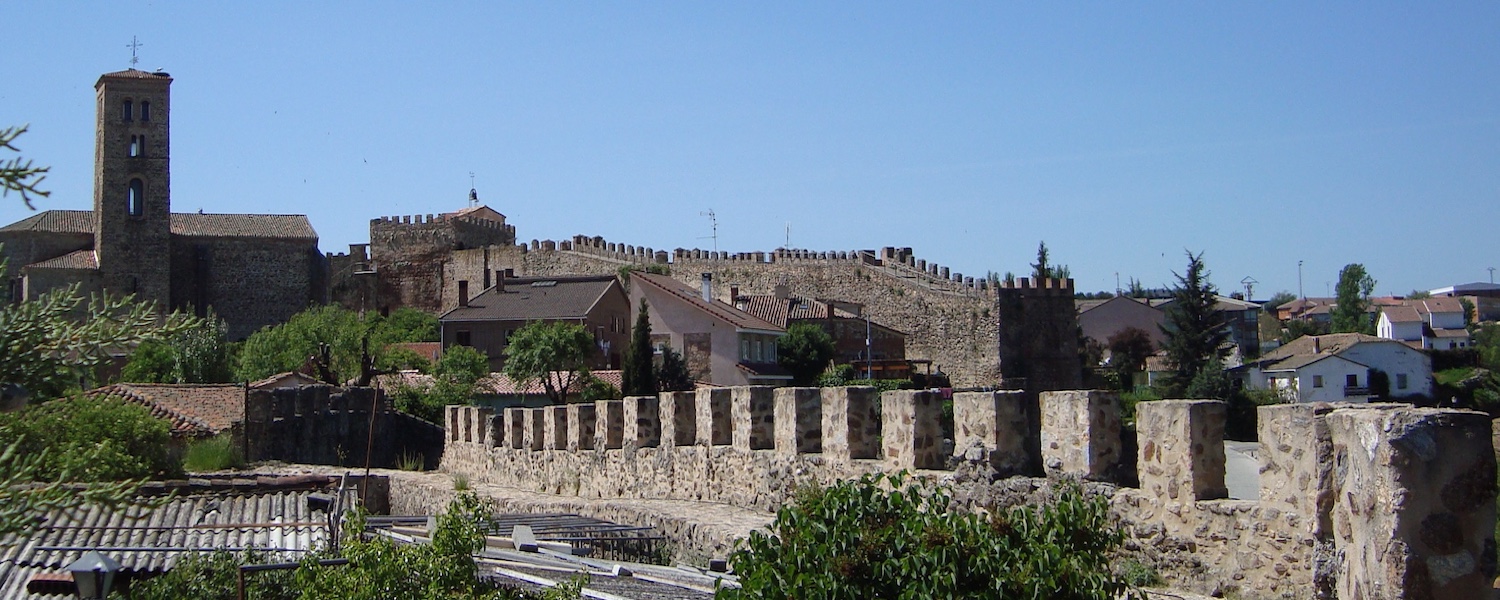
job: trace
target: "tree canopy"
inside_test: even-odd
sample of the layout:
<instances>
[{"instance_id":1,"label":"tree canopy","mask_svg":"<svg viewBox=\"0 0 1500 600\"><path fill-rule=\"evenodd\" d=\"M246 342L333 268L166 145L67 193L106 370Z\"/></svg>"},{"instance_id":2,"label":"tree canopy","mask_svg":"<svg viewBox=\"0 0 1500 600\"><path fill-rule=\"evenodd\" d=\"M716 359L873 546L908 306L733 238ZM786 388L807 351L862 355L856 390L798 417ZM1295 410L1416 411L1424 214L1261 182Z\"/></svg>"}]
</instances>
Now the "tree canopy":
<instances>
[{"instance_id":1,"label":"tree canopy","mask_svg":"<svg viewBox=\"0 0 1500 600\"><path fill-rule=\"evenodd\" d=\"M51 192L42 190L38 187L51 167L36 167L31 160L17 156L8 159L0 160L0 197L8 196L12 192L17 192L28 209L35 209L31 201L32 197L47 197ZM27 125L0 129L0 151L20 152L13 142L29 129Z\"/></svg>"},{"instance_id":2,"label":"tree canopy","mask_svg":"<svg viewBox=\"0 0 1500 600\"><path fill-rule=\"evenodd\" d=\"M588 360L594 351L594 340L582 325L562 322L533 322L513 332L505 349L504 374L518 382L541 381L548 397L555 403L562 403L570 386L588 373Z\"/></svg>"},{"instance_id":3,"label":"tree canopy","mask_svg":"<svg viewBox=\"0 0 1500 600\"><path fill-rule=\"evenodd\" d=\"M142 342L131 354L121 374L121 379L128 382L181 384L188 383L227 383L233 381L231 358L226 337L227 325L211 313L207 318L196 320L189 326L176 334Z\"/></svg>"},{"instance_id":4,"label":"tree canopy","mask_svg":"<svg viewBox=\"0 0 1500 600\"><path fill-rule=\"evenodd\" d=\"M819 325L808 323L793 323L787 330L787 334L778 340L777 359L781 366L787 369L793 377L792 384L796 386L810 386L815 385L819 377L827 368L834 355L835 349L833 340Z\"/></svg>"},{"instance_id":5,"label":"tree canopy","mask_svg":"<svg viewBox=\"0 0 1500 600\"><path fill-rule=\"evenodd\" d=\"M1166 322L1161 328L1166 337L1164 348L1175 370L1169 379L1169 390L1175 395L1183 393L1190 384L1213 361L1222 359L1228 352L1223 346L1230 334L1222 315L1216 310L1217 290L1209 280L1209 273L1201 254L1188 253L1189 264L1183 274L1173 273L1177 280L1173 290L1173 301L1166 309Z\"/></svg>"},{"instance_id":6,"label":"tree canopy","mask_svg":"<svg viewBox=\"0 0 1500 600\"><path fill-rule=\"evenodd\" d=\"M1345 266L1340 272L1339 281L1336 288L1336 305L1332 311L1332 332L1337 333L1347 333L1352 332L1370 334L1374 334L1374 318L1369 312L1370 306L1369 298L1376 285L1376 281L1367 273L1363 265L1358 263L1352 263Z\"/></svg>"},{"instance_id":7,"label":"tree canopy","mask_svg":"<svg viewBox=\"0 0 1500 600\"><path fill-rule=\"evenodd\" d=\"M651 342L651 328L647 302L643 297L639 303L638 313L632 329L630 343L625 352L622 377L622 394L629 396L654 395L658 389L656 368L654 362L654 352Z\"/></svg>"},{"instance_id":8,"label":"tree canopy","mask_svg":"<svg viewBox=\"0 0 1500 600\"><path fill-rule=\"evenodd\" d=\"M265 328L251 335L243 344L235 370L237 379L251 381L279 373L300 369L311 361L318 371L317 376L328 384L339 385L354 379L366 386L375 375L413 365L411 357L402 353L387 359L389 345L406 342L436 341L437 322L435 317L409 308L398 309L386 317L372 314L361 315L333 304L306 309L283 324Z\"/></svg>"}]
</instances>

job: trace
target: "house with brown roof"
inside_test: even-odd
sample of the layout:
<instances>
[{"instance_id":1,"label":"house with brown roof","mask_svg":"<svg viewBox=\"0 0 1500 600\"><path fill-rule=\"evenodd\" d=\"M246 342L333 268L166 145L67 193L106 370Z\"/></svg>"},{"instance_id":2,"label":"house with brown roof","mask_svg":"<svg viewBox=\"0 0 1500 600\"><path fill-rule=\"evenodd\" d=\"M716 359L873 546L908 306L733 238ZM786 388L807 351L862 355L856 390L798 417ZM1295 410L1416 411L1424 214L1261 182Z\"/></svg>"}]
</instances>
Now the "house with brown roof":
<instances>
[{"instance_id":1,"label":"house with brown roof","mask_svg":"<svg viewBox=\"0 0 1500 600\"><path fill-rule=\"evenodd\" d=\"M1433 391L1431 359L1427 354L1399 341L1356 333L1342 333L1298 338L1236 369L1248 387L1278 391L1286 398L1300 402L1363 402L1379 398L1400 398L1410 396L1430 397Z\"/></svg>"},{"instance_id":2,"label":"house with brown roof","mask_svg":"<svg viewBox=\"0 0 1500 600\"><path fill-rule=\"evenodd\" d=\"M563 322L581 325L594 337L596 351L590 365L591 370L617 369L629 338L631 321L631 304L618 280L613 275L517 278L499 277L493 286L470 299L466 290L461 291L459 306L439 316L443 347L470 346L488 355L492 371L502 371L505 360L504 350L515 331L532 322Z\"/></svg>"},{"instance_id":3,"label":"house with brown roof","mask_svg":"<svg viewBox=\"0 0 1500 600\"><path fill-rule=\"evenodd\" d=\"M730 305L713 299L711 275L704 273L701 289L696 290L669 277L636 271L631 273L630 302L634 306L644 299L647 303L654 343L665 344L679 350L694 380L721 386L757 385L787 385L792 376L776 362L778 339L786 334L785 328Z\"/></svg>"},{"instance_id":4,"label":"house with brown roof","mask_svg":"<svg viewBox=\"0 0 1500 600\"><path fill-rule=\"evenodd\" d=\"M1110 338L1129 328L1134 328L1145 332L1156 347L1161 347L1166 340L1162 328L1165 323L1165 313L1148 299L1140 299L1123 296L1118 296L1103 300L1076 300L1079 326L1084 337L1092 339L1102 346L1107 347Z\"/></svg>"},{"instance_id":5,"label":"house with brown roof","mask_svg":"<svg viewBox=\"0 0 1500 600\"><path fill-rule=\"evenodd\" d=\"M101 76L95 85L97 104L93 210L48 210L0 228L0 256L8 260L9 270L0 286L0 302L32 301L49 291L77 284L83 294L104 291L150 301L163 310L180 310L204 316L210 309L227 322L230 339L242 339L263 326L279 324L310 304L325 300L324 257L318 247L318 236L304 215L171 213L169 111L171 77L164 73L130 69Z\"/></svg>"},{"instance_id":6,"label":"house with brown roof","mask_svg":"<svg viewBox=\"0 0 1500 600\"><path fill-rule=\"evenodd\" d=\"M1377 336L1384 338L1405 342L1417 349L1454 350L1468 348L1471 343L1464 316L1464 308L1458 297L1432 297L1431 298L1396 300L1386 302L1380 306L1380 314L1377 320Z\"/></svg>"},{"instance_id":7,"label":"house with brown roof","mask_svg":"<svg viewBox=\"0 0 1500 600\"><path fill-rule=\"evenodd\" d=\"M170 423L173 437L184 440L209 437L229 431L245 419L246 386L242 384L164 384L118 383L90 390L88 395L116 397L148 408L153 416Z\"/></svg>"},{"instance_id":8,"label":"house with brown roof","mask_svg":"<svg viewBox=\"0 0 1500 600\"><path fill-rule=\"evenodd\" d=\"M863 314L863 306L855 303L809 298L790 294L786 286L778 284L771 294L740 294L737 287L731 285L730 298L736 308L783 328L799 323L815 325L823 330L833 339L835 346L834 363L847 364L870 359L881 362L905 362L905 333L868 319Z\"/></svg>"}]
</instances>

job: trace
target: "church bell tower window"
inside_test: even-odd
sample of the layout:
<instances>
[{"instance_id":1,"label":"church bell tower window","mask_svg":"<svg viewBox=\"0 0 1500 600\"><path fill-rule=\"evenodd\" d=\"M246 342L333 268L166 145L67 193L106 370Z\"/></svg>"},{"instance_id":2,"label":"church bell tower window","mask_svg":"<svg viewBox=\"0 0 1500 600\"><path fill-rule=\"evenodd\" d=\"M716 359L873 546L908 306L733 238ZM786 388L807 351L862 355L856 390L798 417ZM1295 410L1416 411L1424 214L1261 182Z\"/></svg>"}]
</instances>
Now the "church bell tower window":
<instances>
[{"instance_id":1,"label":"church bell tower window","mask_svg":"<svg viewBox=\"0 0 1500 600\"><path fill-rule=\"evenodd\" d=\"M140 113L142 122L150 122L150 101L142 101L141 104L141 108Z\"/></svg>"},{"instance_id":2,"label":"church bell tower window","mask_svg":"<svg viewBox=\"0 0 1500 600\"><path fill-rule=\"evenodd\" d=\"M122 106L122 120L126 122L132 121L133 106L131 100L124 100Z\"/></svg>"},{"instance_id":3,"label":"church bell tower window","mask_svg":"<svg viewBox=\"0 0 1500 600\"><path fill-rule=\"evenodd\" d=\"M127 200L127 211L130 216L138 216L143 215L144 185L141 179L132 179L129 184L129 188Z\"/></svg>"}]
</instances>

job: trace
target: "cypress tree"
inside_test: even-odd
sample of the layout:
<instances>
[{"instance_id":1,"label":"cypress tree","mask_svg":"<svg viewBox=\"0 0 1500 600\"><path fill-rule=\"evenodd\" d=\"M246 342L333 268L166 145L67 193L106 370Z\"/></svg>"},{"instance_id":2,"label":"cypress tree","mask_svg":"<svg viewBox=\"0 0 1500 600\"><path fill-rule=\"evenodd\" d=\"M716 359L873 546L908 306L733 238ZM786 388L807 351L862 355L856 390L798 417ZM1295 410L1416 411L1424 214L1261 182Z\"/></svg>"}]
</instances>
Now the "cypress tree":
<instances>
[{"instance_id":1,"label":"cypress tree","mask_svg":"<svg viewBox=\"0 0 1500 600\"><path fill-rule=\"evenodd\" d=\"M657 377L653 360L653 351L651 345L651 329L646 301L643 297L640 302L637 317L633 327L630 345L626 348L622 377L622 392L628 396L653 395L657 392Z\"/></svg>"},{"instance_id":2,"label":"cypress tree","mask_svg":"<svg viewBox=\"0 0 1500 600\"><path fill-rule=\"evenodd\" d=\"M1173 396L1181 394L1200 373L1223 358L1227 352L1222 347L1230 333L1221 315L1216 309L1216 289L1208 280L1209 273L1202 259L1202 254L1194 255L1188 251L1189 264L1185 274L1174 274L1178 281L1173 290L1173 301L1166 311L1166 322L1161 328L1166 337L1164 348L1176 371L1168 382Z\"/></svg>"}]
</instances>

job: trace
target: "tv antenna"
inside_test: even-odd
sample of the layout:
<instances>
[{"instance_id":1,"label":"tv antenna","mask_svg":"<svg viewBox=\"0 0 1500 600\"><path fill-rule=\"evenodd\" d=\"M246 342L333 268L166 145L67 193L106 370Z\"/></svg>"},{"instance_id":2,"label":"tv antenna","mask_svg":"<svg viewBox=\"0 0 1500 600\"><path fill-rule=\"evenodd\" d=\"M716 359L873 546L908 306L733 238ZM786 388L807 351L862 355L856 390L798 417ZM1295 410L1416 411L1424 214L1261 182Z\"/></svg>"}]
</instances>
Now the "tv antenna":
<instances>
[{"instance_id":1,"label":"tv antenna","mask_svg":"<svg viewBox=\"0 0 1500 600\"><path fill-rule=\"evenodd\" d=\"M125 47L132 49L131 50L131 58L130 62L132 68L135 68L138 64L139 59L137 53L138 48L143 45L138 41L136 36L132 36L132 42Z\"/></svg>"},{"instance_id":2,"label":"tv antenna","mask_svg":"<svg viewBox=\"0 0 1500 600\"><path fill-rule=\"evenodd\" d=\"M1253 297L1253 285L1260 283L1252 277L1248 276L1240 281L1246 291L1245 299L1247 302L1251 302Z\"/></svg>"},{"instance_id":3,"label":"tv antenna","mask_svg":"<svg viewBox=\"0 0 1500 600\"><path fill-rule=\"evenodd\" d=\"M786 222L785 229L785 234L786 238L785 247L791 249L790 238L790 222Z\"/></svg>"},{"instance_id":4,"label":"tv antenna","mask_svg":"<svg viewBox=\"0 0 1500 600\"><path fill-rule=\"evenodd\" d=\"M477 207L479 203L477 192L474 182L475 178L475 172L469 172L469 176L471 180L471 189L468 198L469 204L467 205L471 208Z\"/></svg>"},{"instance_id":5,"label":"tv antenna","mask_svg":"<svg viewBox=\"0 0 1500 600\"><path fill-rule=\"evenodd\" d=\"M718 252L717 243L717 222L716 215L713 209L710 209L704 212L700 212L700 216L707 216L711 223L712 235L705 238L701 237L697 239L713 239L713 251Z\"/></svg>"}]
</instances>

